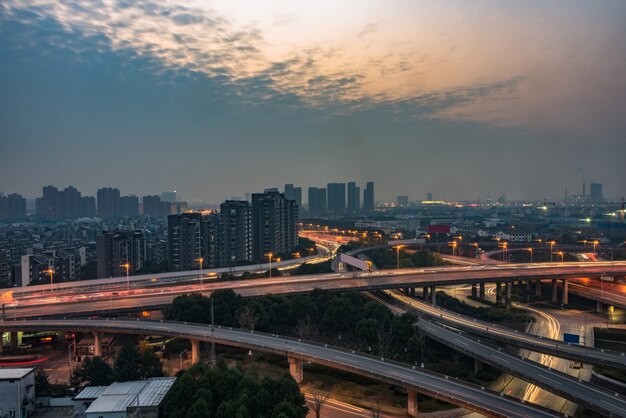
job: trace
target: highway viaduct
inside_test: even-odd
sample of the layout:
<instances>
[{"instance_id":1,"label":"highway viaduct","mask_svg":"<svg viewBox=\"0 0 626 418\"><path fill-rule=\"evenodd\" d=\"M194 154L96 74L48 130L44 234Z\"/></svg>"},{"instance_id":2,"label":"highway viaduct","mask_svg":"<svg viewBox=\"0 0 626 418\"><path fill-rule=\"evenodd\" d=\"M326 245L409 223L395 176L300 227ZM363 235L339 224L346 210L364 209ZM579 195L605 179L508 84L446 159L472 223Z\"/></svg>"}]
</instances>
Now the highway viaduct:
<instances>
[{"instance_id":1,"label":"highway viaduct","mask_svg":"<svg viewBox=\"0 0 626 418\"><path fill-rule=\"evenodd\" d=\"M553 411L453 378L412 366L356 352L279 336L238 329L188 323L138 320L78 320L49 319L43 320L0 321L0 328L8 332L46 330L94 332L95 355L101 354L101 333L117 333L141 335L160 335L181 338L190 340L192 345L192 362L198 362L200 353L200 342L209 342L287 356L289 363L290 372L298 382L303 381L303 363L314 363L357 374L398 386L406 389L408 395L407 408L410 415L416 416L418 412L416 394L420 393L492 417L554 417L559 415Z\"/></svg>"}]
</instances>

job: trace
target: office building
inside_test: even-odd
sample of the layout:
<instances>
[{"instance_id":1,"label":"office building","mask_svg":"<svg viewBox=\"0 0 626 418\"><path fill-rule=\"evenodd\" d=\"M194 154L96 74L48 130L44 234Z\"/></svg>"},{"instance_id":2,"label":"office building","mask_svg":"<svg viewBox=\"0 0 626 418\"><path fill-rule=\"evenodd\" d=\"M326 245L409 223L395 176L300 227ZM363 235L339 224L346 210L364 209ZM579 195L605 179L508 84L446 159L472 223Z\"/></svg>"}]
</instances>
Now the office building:
<instances>
[{"instance_id":1,"label":"office building","mask_svg":"<svg viewBox=\"0 0 626 418\"><path fill-rule=\"evenodd\" d=\"M118 230L114 231L105 231L96 238L97 268L97 277L101 278L125 276L127 273L127 264L129 276L135 274L143 268L146 258L146 241L142 231L138 230Z\"/></svg>"},{"instance_id":2,"label":"office building","mask_svg":"<svg viewBox=\"0 0 626 418\"><path fill-rule=\"evenodd\" d=\"M329 214L340 216L345 215L346 211L346 187L345 183L327 183L327 209Z\"/></svg>"},{"instance_id":3,"label":"office building","mask_svg":"<svg viewBox=\"0 0 626 418\"><path fill-rule=\"evenodd\" d=\"M404 195L406 196L397 196L397 206L400 207L408 207L409 203L409 201L408 196Z\"/></svg>"},{"instance_id":4,"label":"office building","mask_svg":"<svg viewBox=\"0 0 626 418\"><path fill-rule=\"evenodd\" d=\"M375 200L374 193L374 182L367 182L366 187L364 190L363 205L363 210L367 213L371 213L374 209Z\"/></svg>"},{"instance_id":5,"label":"office building","mask_svg":"<svg viewBox=\"0 0 626 418\"><path fill-rule=\"evenodd\" d=\"M347 188L347 211L350 215L360 211L360 187L354 182L349 182Z\"/></svg>"},{"instance_id":6,"label":"office building","mask_svg":"<svg viewBox=\"0 0 626 418\"><path fill-rule=\"evenodd\" d=\"M13 193L6 196L0 196L0 220L15 220L22 219L26 218L26 199L17 193Z\"/></svg>"},{"instance_id":7,"label":"office building","mask_svg":"<svg viewBox=\"0 0 626 418\"><path fill-rule=\"evenodd\" d=\"M25 418L31 416L35 409L35 368L30 367L28 368L0 368L0 412L2 417Z\"/></svg>"},{"instance_id":8,"label":"office building","mask_svg":"<svg viewBox=\"0 0 626 418\"><path fill-rule=\"evenodd\" d=\"M252 195L253 256L255 261L262 262L270 253L274 255L291 253L298 242L298 232L297 227L299 219L298 204L293 200L286 199L284 195L275 191L265 193L256 193Z\"/></svg>"},{"instance_id":9,"label":"office building","mask_svg":"<svg viewBox=\"0 0 626 418\"><path fill-rule=\"evenodd\" d=\"M590 190L589 201L593 203L600 203L604 201L603 192L602 190L603 186L601 183L591 183L590 186Z\"/></svg>"},{"instance_id":10,"label":"office building","mask_svg":"<svg viewBox=\"0 0 626 418\"><path fill-rule=\"evenodd\" d=\"M252 216L251 205L246 201L229 200L221 204L220 208L221 226L220 243L219 248L220 258L219 265L222 267L232 266L253 261L252 246Z\"/></svg>"},{"instance_id":11,"label":"office building","mask_svg":"<svg viewBox=\"0 0 626 418\"><path fill-rule=\"evenodd\" d=\"M106 187L97 190L97 213L98 217L105 219L110 218L117 217L121 215L120 208L120 191L116 188L112 188Z\"/></svg>"}]
</instances>

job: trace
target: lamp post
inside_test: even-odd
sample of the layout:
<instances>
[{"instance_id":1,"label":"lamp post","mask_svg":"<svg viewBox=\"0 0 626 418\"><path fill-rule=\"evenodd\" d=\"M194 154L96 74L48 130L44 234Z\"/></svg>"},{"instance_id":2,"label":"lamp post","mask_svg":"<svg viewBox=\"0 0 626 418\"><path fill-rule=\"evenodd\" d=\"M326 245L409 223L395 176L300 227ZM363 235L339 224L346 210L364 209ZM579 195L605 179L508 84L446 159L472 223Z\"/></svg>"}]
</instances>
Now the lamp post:
<instances>
[{"instance_id":1,"label":"lamp post","mask_svg":"<svg viewBox=\"0 0 626 418\"><path fill-rule=\"evenodd\" d=\"M593 252L595 256L596 253L596 248L599 243L599 241L597 240L595 240L592 242L593 246Z\"/></svg>"},{"instance_id":2,"label":"lamp post","mask_svg":"<svg viewBox=\"0 0 626 418\"><path fill-rule=\"evenodd\" d=\"M200 279L200 284L202 288L203 282L203 264L204 258L202 257L199 258L195 260L199 263L200 273L199 271Z\"/></svg>"},{"instance_id":3,"label":"lamp post","mask_svg":"<svg viewBox=\"0 0 626 418\"><path fill-rule=\"evenodd\" d=\"M126 269L127 287L127 292L130 288L129 281L129 275L130 263L127 262L127 263L121 265L121 267L125 268Z\"/></svg>"},{"instance_id":4,"label":"lamp post","mask_svg":"<svg viewBox=\"0 0 626 418\"><path fill-rule=\"evenodd\" d=\"M47 273L49 273L50 277L51 294L53 291L53 279L54 269L50 268L44 271Z\"/></svg>"},{"instance_id":5,"label":"lamp post","mask_svg":"<svg viewBox=\"0 0 626 418\"><path fill-rule=\"evenodd\" d=\"M550 260L552 263L553 259L553 248L556 243L553 239L552 241L549 241L548 243L550 246L550 253L551 257Z\"/></svg>"},{"instance_id":6,"label":"lamp post","mask_svg":"<svg viewBox=\"0 0 626 418\"><path fill-rule=\"evenodd\" d=\"M400 249L404 247L403 245L397 245L397 246L393 248L395 248L397 253L397 269L401 268L400 267L400 259L399 255L400 253Z\"/></svg>"},{"instance_id":7,"label":"lamp post","mask_svg":"<svg viewBox=\"0 0 626 418\"><path fill-rule=\"evenodd\" d=\"M530 262L532 265L533 261L533 249L529 247L529 248L526 250L530 252Z\"/></svg>"},{"instance_id":8,"label":"lamp post","mask_svg":"<svg viewBox=\"0 0 626 418\"><path fill-rule=\"evenodd\" d=\"M272 276L272 257L273 255L270 251L269 253L265 255L268 257L269 261L269 277L271 280Z\"/></svg>"}]
</instances>

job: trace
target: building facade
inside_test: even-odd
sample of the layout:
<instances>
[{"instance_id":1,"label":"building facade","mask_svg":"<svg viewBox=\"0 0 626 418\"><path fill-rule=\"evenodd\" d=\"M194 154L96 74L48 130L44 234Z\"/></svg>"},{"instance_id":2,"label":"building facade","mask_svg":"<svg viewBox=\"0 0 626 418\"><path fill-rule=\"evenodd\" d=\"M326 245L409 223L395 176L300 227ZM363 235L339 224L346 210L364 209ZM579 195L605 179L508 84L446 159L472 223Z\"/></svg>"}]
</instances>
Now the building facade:
<instances>
[{"instance_id":1,"label":"building facade","mask_svg":"<svg viewBox=\"0 0 626 418\"><path fill-rule=\"evenodd\" d=\"M0 416L4 417L25 418L33 414L35 407L35 368L0 368Z\"/></svg>"},{"instance_id":2,"label":"building facade","mask_svg":"<svg viewBox=\"0 0 626 418\"><path fill-rule=\"evenodd\" d=\"M106 231L96 237L97 269L97 278L118 277L123 276L127 274L127 268L129 276L135 274L143 268L146 260L146 242L142 231L138 230L118 230L114 231Z\"/></svg>"}]
</instances>

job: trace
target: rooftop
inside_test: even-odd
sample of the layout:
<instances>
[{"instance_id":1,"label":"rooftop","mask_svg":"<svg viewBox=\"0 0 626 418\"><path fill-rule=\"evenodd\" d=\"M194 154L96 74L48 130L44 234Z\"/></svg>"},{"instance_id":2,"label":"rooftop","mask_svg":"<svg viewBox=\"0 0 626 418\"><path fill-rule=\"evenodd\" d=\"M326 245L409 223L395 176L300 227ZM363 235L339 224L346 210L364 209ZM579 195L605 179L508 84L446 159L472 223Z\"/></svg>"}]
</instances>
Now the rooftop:
<instances>
[{"instance_id":1,"label":"rooftop","mask_svg":"<svg viewBox=\"0 0 626 418\"><path fill-rule=\"evenodd\" d=\"M126 411L127 407L131 406L148 407L155 407L159 405L176 379L175 377L165 377L161 378L152 378L142 381L120 382L116 382L105 388L87 410L86 413L96 413L119 412ZM82 397L82 392L77 397Z\"/></svg>"},{"instance_id":2,"label":"rooftop","mask_svg":"<svg viewBox=\"0 0 626 418\"><path fill-rule=\"evenodd\" d=\"M35 370L35 368L0 368L0 380L15 379L20 379L24 377Z\"/></svg>"}]
</instances>

